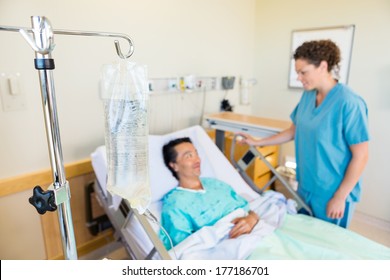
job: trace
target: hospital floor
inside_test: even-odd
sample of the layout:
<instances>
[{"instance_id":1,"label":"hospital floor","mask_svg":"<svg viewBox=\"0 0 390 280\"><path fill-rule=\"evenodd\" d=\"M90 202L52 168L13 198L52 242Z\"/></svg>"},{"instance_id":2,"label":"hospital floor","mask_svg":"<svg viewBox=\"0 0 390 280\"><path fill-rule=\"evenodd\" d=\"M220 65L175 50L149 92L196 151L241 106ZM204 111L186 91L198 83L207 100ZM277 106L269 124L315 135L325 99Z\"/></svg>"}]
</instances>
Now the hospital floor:
<instances>
[{"instance_id":1,"label":"hospital floor","mask_svg":"<svg viewBox=\"0 0 390 280\"><path fill-rule=\"evenodd\" d=\"M390 248L390 224L379 220L368 217L363 214L356 212L352 221L349 229L355 232L368 238L384 245ZM80 257L80 259L89 260L109 259L110 260L127 260L131 259L126 250L120 242L113 242L87 255Z\"/></svg>"},{"instance_id":2,"label":"hospital floor","mask_svg":"<svg viewBox=\"0 0 390 280\"><path fill-rule=\"evenodd\" d=\"M384 245L390 248L390 223L366 215L359 212L355 212L354 216L349 229L362 235L368 238Z\"/></svg>"}]
</instances>

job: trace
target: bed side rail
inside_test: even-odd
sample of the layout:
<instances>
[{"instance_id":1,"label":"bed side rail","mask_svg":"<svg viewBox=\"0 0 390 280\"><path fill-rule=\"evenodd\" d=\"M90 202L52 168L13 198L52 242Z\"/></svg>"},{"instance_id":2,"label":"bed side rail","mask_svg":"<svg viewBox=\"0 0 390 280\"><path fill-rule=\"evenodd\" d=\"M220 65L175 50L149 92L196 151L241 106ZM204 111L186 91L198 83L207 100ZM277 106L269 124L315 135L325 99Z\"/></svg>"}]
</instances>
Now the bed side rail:
<instances>
[{"instance_id":1,"label":"bed side rail","mask_svg":"<svg viewBox=\"0 0 390 280\"><path fill-rule=\"evenodd\" d=\"M298 210L303 208L310 216L314 216L310 208L302 199L298 194L290 185L286 180L271 164L262 154L256 147L250 146L246 153L237 161L234 158L236 142L236 139L238 135L234 135L230 152L230 158L233 165L243 178L249 185L252 189L261 194L276 180L278 179L288 192L291 194L298 205ZM252 179L247 175L246 170L252 163L256 158L258 158L263 161L265 165L269 168L273 175L271 179L263 186L259 188L259 187L255 185Z\"/></svg>"}]
</instances>

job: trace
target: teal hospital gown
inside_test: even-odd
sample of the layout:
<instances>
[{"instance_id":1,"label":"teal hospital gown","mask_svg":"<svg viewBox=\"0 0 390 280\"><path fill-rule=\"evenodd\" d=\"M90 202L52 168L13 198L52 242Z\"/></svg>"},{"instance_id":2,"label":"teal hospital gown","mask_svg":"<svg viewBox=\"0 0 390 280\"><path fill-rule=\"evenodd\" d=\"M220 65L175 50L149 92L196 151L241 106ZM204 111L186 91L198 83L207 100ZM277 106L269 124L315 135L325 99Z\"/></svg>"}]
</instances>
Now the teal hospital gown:
<instances>
[{"instance_id":1,"label":"teal hospital gown","mask_svg":"<svg viewBox=\"0 0 390 280\"><path fill-rule=\"evenodd\" d=\"M247 201L236 193L228 184L213 178L201 178L201 182L203 186L203 190L198 191L177 187L172 190L164 196L163 203L161 221L163 227L169 235L174 246L204 226L209 226L213 225L221 218L240 207L249 212L249 205ZM160 230L160 238L168 250L172 248L169 240L164 232Z\"/></svg>"}]
</instances>

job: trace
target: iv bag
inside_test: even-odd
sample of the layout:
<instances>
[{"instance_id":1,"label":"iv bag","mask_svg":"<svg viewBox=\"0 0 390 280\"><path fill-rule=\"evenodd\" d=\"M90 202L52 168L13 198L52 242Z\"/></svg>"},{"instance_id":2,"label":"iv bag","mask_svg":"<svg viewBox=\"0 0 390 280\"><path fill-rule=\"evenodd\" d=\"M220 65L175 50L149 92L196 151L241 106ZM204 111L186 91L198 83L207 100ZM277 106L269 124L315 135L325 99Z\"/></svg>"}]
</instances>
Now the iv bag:
<instances>
[{"instance_id":1,"label":"iv bag","mask_svg":"<svg viewBox=\"0 0 390 280\"><path fill-rule=\"evenodd\" d=\"M149 207L151 199L149 180L148 147L148 137L149 133L148 120L148 86L146 66L142 66L128 61L123 61L113 64L103 65L102 76L101 95L104 107L105 123L105 141L107 157L107 189L111 194L115 194L129 201L131 207L137 209L141 214Z\"/></svg>"}]
</instances>

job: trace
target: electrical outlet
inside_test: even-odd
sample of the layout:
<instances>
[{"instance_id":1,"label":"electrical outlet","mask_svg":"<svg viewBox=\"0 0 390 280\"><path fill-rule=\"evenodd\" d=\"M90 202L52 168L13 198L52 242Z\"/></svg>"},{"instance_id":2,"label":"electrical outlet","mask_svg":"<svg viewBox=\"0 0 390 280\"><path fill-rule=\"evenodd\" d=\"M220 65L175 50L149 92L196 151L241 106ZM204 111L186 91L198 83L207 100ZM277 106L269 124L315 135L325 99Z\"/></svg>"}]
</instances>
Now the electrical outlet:
<instances>
[{"instance_id":1,"label":"electrical outlet","mask_svg":"<svg viewBox=\"0 0 390 280\"><path fill-rule=\"evenodd\" d=\"M5 73L0 73L0 92L2 103L2 107L4 112L11 111L15 111L22 110L26 109L26 99L20 83L20 75L19 73L8 75Z\"/></svg>"}]
</instances>

